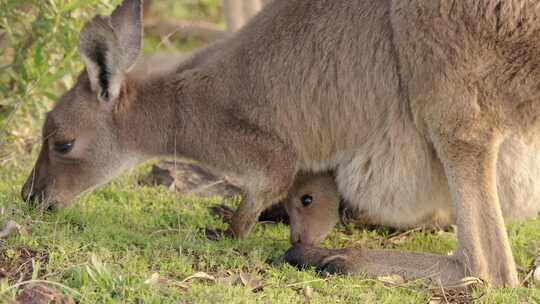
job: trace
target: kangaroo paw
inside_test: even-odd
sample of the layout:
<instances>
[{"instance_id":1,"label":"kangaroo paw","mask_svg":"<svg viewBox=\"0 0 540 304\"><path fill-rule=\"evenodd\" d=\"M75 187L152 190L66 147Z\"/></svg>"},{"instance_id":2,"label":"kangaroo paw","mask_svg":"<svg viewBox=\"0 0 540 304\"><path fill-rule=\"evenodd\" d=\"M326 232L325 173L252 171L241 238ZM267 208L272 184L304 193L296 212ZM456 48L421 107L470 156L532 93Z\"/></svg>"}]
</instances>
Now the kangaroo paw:
<instances>
[{"instance_id":1,"label":"kangaroo paw","mask_svg":"<svg viewBox=\"0 0 540 304\"><path fill-rule=\"evenodd\" d=\"M212 215L223 220L226 223L231 223L234 214L234 210L227 206L223 204L218 204L220 205L216 205L209 208Z\"/></svg>"},{"instance_id":2,"label":"kangaroo paw","mask_svg":"<svg viewBox=\"0 0 540 304\"><path fill-rule=\"evenodd\" d=\"M233 218L231 224L231 230L235 238L241 238L239 239L246 237L250 232L257 221L257 215L244 215L237 212Z\"/></svg>"}]
</instances>

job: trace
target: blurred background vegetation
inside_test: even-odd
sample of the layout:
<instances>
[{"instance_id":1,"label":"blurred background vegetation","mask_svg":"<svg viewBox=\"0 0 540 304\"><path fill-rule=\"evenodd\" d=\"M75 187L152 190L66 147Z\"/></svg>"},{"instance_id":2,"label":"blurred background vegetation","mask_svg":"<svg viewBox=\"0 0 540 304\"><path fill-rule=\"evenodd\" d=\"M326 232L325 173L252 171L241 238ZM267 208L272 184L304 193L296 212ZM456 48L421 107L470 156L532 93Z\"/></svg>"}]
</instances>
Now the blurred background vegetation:
<instances>
[{"instance_id":1,"label":"blurred background vegetation","mask_svg":"<svg viewBox=\"0 0 540 304\"><path fill-rule=\"evenodd\" d=\"M15 155L22 151L30 151L32 146L39 141L38 132L46 112L64 91L72 85L82 67L77 50L78 34L85 21L97 13L108 14L121 0L0 0L0 167L15 160ZM174 20L201 21L214 24L216 28L222 27L222 14L219 0L153 0L146 15L150 18L162 20ZM146 53L161 50L173 50L188 51L203 43L196 39L170 42L167 37L147 36L144 49Z\"/></svg>"}]
</instances>

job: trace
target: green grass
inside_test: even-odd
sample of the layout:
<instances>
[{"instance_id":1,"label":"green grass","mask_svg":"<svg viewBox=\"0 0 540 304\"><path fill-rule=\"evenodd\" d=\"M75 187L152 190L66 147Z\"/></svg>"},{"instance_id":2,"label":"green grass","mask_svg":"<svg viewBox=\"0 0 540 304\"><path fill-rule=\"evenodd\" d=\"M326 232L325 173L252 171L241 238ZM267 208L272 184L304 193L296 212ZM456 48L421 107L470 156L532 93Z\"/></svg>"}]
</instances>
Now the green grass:
<instances>
[{"instance_id":1,"label":"green grass","mask_svg":"<svg viewBox=\"0 0 540 304\"><path fill-rule=\"evenodd\" d=\"M28 164L33 157L29 154L19 156L20 163L9 163L0 170L0 226L10 219L20 222L30 231L28 235L15 235L0 245L0 251L15 261L19 258L17 248L28 248L49 256L36 272L33 279L44 279L64 285L58 289L83 303L194 303L223 302L246 303L256 302L271 303L306 303L305 288L314 290L309 303L349 302L370 303L427 303L433 294L419 282L397 286L389 286L361 275L323 278L311 270L301 271L287 265L274 265L268 262L274 260L288 248L288 227L281 224L259 224L247 239L211 241L205 238L205 228L226 228L225 224L208 213L208 206L222 202L219 198L205 200L174 195L161 187L140 186L137 181L150 170L147 164L126 174L109 185L83 197L69 208L52 213L41 214L25 205L19 198L19 188L30 168ZM516 260L521 267L529 268L536 251L540 246L540 219L511 225L509 231ZM428 232L416 232L399 244L386 244L386 248L445 253L452 249L455 239L452 233L435 234ZM342 228L334 231L324 245L330 247L362 246L379 249L387 237L388 231L366 231ZM479 303L539 303L540 289L522 288L500 290L478 289L474 294L481 297ZM240 282L232 282L229 276L241 274L257 278L264 287L262 291L255 292ZM13 287L16 282L4 280L0 284L0 301L11 299L22 289ZM214 276L215 280L196 279L182 283L184 279L198 272Z\"/></svg>"},{"instance_id":2,"label":"green grass","mask_svg":"<svg viewBox=\"0 0 540 304\"><path fill-rule=\"evenodd\" d=\"M139 186L137 180L149 172L148 164L125 174L110 184L82 197L71 208L44 214L25 205L19 197L20 188L35 159L40 125L45 111L51 107L55 98L73 82L73 78L81 67L75 51L78 29L97 10L106 12L118 1L0 0L0 35L8 28L11 48L0 48L0 228L9 220L15 220L29 230L27 235L14 235L0 243L0 304L13 300L25 285L44 279L55 288L83 303L347 303L427 303L433 295L420 281L398 286L389 286L361 275L323 278L311 270L301 271L286 265L274 265L268 262L274 260L288 248L288 227L283 225L258 224L248 239L211 241L205 237L205 228L226 228L225 224L209 214L208 207L221 202L220 198L204 199L177 196L160 187ZM392 248L446 254L456 243L453 233L434 234L429 232L416 232L399 244L387 243L389 231L366 231L349 227L339 227L325 241L324 246L333 248L353 246L371 248ZM217 0L158 1L154 9L156 14L172 18L203 19L221 23ZM528 270L540 245L540 219L511 225L508 229L517 264ZM480 303L540 303L540 289L522 288L493 290L480 288L474 292ZM21 58L15 56L24 42L27 28L35 28L39 34ZM163 50L163 44L154 39L146 39L145 52ZM182 51L190 50L200 44L191 42L181 44L173 43L171 48ZM201 278L185 279L199 272L212 276L212 280ZM10 271L16 278L1 278L2 271ZM251 290L256 281L263 285L262 290ZM18 109L12 119L6 120L6 114ZM243 283L237 276L256 278ZM23 252L31 252L35 257L32 262ZM28 145L33 146L33 152L23 152ZM40 9L28 10L33 5Z\"/></svg>"}]
</instances>

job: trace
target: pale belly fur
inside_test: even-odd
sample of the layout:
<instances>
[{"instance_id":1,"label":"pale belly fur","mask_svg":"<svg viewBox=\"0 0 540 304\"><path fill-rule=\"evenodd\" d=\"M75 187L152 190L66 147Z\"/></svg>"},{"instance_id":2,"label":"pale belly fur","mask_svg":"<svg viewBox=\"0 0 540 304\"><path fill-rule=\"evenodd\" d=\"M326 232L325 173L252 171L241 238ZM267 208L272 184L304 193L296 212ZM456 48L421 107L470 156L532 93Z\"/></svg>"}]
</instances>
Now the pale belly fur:
<instances>
[{"instance_id":1,"label":"pale belly fur","mask_svg":"<svg viewBox=\"0 0 540 304\"><path fill-rule=\"evenodd\" d=\"M445 175L442 166L435 153L415 131L402 129L387 132L385 136L378 138L338 161L336 181L341 194L355 215L361 222L404 229L422 226L435 226L444 227L455 223L455 217ZM502 144L497 164L497 184L501 207L506 221L537 217L540 211L540 171L539 140L532 140L522 136L515 135L510 137Z\"/></svg>"}]
</instances>

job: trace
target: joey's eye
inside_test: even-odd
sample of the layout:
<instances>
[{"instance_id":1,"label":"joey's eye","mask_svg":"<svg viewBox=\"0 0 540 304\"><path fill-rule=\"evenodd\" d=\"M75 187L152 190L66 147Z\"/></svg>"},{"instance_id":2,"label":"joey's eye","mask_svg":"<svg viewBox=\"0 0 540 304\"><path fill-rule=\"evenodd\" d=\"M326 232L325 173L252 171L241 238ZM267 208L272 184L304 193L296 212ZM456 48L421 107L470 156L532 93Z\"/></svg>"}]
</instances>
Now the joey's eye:
<instances>
[{"instance_id":1,"label":"joey's eye","mask_svg":"<svg viewBox=\"0 0 540 304\"><path fill-rule=\"evenodd\" d=\"M70 152L73 148L75 140L70 140L72 141L59 141L54 143L54 149L57 153L62 154L66 154Z\"/></svg>"},{"instance_id":2,"label":"joey's eye","mask_svg":"<svg viewBox=\"0 0 540 304\"><path fill-rule=\"evenodd\" d=\"M301 202L304 207L306 207L312 204L313 200L313 197L310 195L303 195L301 198Z\"/></svg>"}]
</instances>

